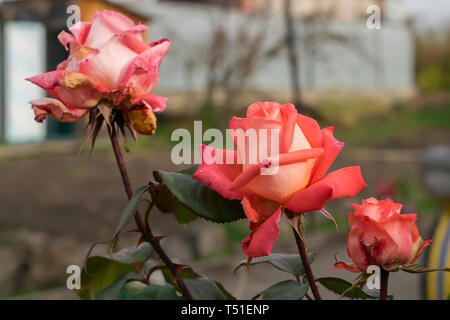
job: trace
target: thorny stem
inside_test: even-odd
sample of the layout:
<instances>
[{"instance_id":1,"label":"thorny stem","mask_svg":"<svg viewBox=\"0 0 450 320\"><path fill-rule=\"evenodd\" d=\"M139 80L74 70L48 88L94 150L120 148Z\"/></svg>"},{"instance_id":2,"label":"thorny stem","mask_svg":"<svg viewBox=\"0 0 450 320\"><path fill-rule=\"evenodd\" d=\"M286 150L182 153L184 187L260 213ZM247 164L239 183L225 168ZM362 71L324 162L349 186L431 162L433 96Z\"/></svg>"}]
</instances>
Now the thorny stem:
<instances>
[{"instance_id":1,"label":"thorny stem","mask_svg":"<svg viewBox=\"0 0 450 320\"><path fill-rule=\"evenodd\" d=\"M310 264L308 259L306 247L304 241L299 235L295 228L293 227L292 226L293 231L296 241L298 249L304 269L312 292L315 299L316 300L322 300L312 272Z\"/></svg>"},{"instance_id":2,"label":"thorny stem","mask_svg":"<svg viewBox=\"0 0 450 320\"><path fill-rule=\"evenodd\" d=\"M387 271L382 268L381 269L381 273L380 294L380 300L385 300L387 299L388 285L389 271Z\"/></svg>"},{"instance_id":3,"label":"thorny stem","mask_svg":"<svg viewBox=\"0 0 450 320\"><path fill-rule=\"evenodd\" d=\"M149 242L157 253L165 265L168 267L185 298L189 300L193 299L186 285L183 280L179 275L176 265L172 262L160 245L158 238L155 238L151 230L150 225L146 228L137 210L134 215L134 218L138 229L145 241ZM121 151L114 123L107 126L108 132L112 145L116 160L122 179L122 180L128 199L132 198L132 190L127 171Z\"/></svg>"}]
</instances>

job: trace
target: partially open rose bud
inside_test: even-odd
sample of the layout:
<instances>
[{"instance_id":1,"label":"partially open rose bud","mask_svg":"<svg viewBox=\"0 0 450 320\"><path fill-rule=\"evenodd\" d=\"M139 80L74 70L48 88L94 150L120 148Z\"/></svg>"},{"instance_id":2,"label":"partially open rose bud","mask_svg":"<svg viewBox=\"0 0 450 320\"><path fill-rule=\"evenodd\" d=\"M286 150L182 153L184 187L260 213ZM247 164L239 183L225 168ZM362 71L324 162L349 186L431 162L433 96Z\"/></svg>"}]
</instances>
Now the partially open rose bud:
<instances>
[{"instance_id":1,"label":"partially open rose bud","mask_svg":"<svg viewBox=\"0 0 450 320\"><path fill-rule=\"evenodd\" d=\"M369 265L377 265L388 270L404 264L411 264L420 256L422 249L431 243L431 239L423 240L420 235L415 222L418 216L414 213L408 214L400 214L402 204L397 204L389 199L383 201L372 198L363 201L362 205L353 204L355 211L349 213L349 219L350 229L347 235L347 253L354 263L354 265L350 265L343 262L336 263L334 269L345 269L354 272L361 272L366 270Z\"/></svg>"}]
</instances>

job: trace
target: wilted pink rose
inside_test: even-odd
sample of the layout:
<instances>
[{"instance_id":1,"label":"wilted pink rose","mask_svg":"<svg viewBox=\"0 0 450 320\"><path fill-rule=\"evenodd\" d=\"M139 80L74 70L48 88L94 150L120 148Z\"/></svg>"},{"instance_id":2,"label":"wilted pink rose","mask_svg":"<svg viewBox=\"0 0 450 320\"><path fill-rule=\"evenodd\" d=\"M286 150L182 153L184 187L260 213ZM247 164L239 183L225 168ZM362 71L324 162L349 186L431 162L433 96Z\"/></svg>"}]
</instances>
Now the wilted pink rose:
<instances>
[{"instance_id":1,"label":"wilted pink rose","mask_svg":"<svg viewBox=\"0 0 450 320\"><path fill-rule=\"evenodd\" d=\"M237 151L221 150L203 146L203 155L208 154L214 157L216 153L222 154L224 159L221 163L204 161L193 176L226 198L242 200L242 205L250 224L251 234L242 241L242 247L247 256L256 257L269 255L279 232L278 222L284 207L295 213L300 213L322 209L327 201L343 197L353 197L366 187L359 167L348 167L326 174L329 168L345 144L333 138L333 128L320 129L315 119L299 114L292 104L281 105L274 102L257 102L248 107L246 118L231 118L230 129L255 130L259 133L261 129L278 129L279 135L279 171L272 175L261 175L261 167L270 167L272 162L258 157L256 165L249 162L250 157L245 157L244 163L227 164L225 159L236 159L240 156L256 150L248 150L249 145L236 144ZM270 151L272 139L264 146ZM258 148L264 145L258 143Z\"/></svg>"},{"instance_id":2,"label":"wilted pink rose","mask_svg":"<svg viewBox=\"0 0 450 320\"><path fill-rule=\"evenodd\" d=\"M30 102L35 112L35 121L42 122L48 114L60 121L69 122L75 121L85 115L90 108L94 108L101 100L108 101L113 106L124 111L134 110L133 118L145 121L149 111L160 112L166 108L166 98L150 94L158 83L160 63L170 47L170 40L164 39L149 44L143 43L143 32L149 28L141 24L135 24L132 20L117 12L105 10L94 15L92 23L86 22L79 22L70 29L71 34L63 31L59 34L58 38L64 47L70 51L69 58L58 65L57 70L26 79L42 88L53 97L35 100ZM133 125L136 130L144 135L151 131L139 130L142 126ZM142 113L141 119L137 113Z\"/></svg>"},{"instance_id":3,"label":"wilted pink rose","mask_svg":"<svg viewBox=\"0 0 450 320\"><path fill-rule=\"evenodd\" d=\"M356 204L353 205L355 211L349 213L349 218L350 230L347 235L347 253L354 263L354 265L350 265L343 262L336 263L334 269L345 269L354 272L361 272L366 270L369 265L377 265L388 270L403 264L411 264L420 256L422 249L431 243L431 238L423 241L415 224L417 217L416 213L406 214L399 214L403 205L395 203L389 199L381 201L374 198L370 198L363 201L362 205Z\"/></svg>"}]
</instances>

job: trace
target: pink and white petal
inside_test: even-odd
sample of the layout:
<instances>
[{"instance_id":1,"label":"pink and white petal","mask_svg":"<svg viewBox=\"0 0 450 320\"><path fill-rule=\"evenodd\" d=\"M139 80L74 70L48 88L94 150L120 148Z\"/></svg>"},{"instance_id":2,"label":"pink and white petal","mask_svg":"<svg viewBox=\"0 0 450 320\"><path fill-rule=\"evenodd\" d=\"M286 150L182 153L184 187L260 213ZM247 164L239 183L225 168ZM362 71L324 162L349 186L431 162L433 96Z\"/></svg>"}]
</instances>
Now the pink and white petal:
<instances>
[{"instance_id":1,"label":"pink and white petal","mask_svg":"<svg viewBox=\"0 0 450 320\"><path fill-rule=\"evenodd\" d=\"M87 74L103 83L109 90L117 89L120 83L133 61L137 56L137 54L122 43L120 36L113 36L105 45L101 51L92 58L87 63L83 63L80 67L80 72Z\"/></svg>"},{"instance_id":2,"label":"pink and white petal","mask_svg":"<svg viewBox=\"0 0 450 320\"><path fill-rule=\"evenodd\" d=\"M417 214L398 214L382 222L382 226L395 242L398 247L396 258L400 260L397 263L404 264L411 260L411 258L414 254L413 249L413 243L411 235L417 219Z\"/></svg>"},{"instance_id":3,"label":"pink and white petal","mask_svg":"<svg viewBox=\"0 0 450 320\"><path fill-rule=\"evenodd\" d=\"M165 110L167 102L167 98L162 96L154 95L147 95L139 97L133 100L133 104L136 105L144 105L147 107L151 108L153 112L162 112Z\"/></svg>"},{"instance_id":4,"label":"pink and white petal","mask_svg":"<svg viewBox=\"0 0 450 320\"><path fill-rule=\"evenodd\" d=\"M46 117L48 115L52 116L56 119L62 122L72 122L76 121L86 114L87 110L83 108L71 109L67 108L61 101L55 99L47 98L43 98L31 101L30 102L35 114L35 120L38 122L42 122Z\"/></svg>"},{"instance_id":5,"label":"pink and white petal","mask_svg":"<svg viewBox=\"0 0 450 320\"><path fill-rule=\"evenodd\" d=\"M202 155L202 163L196 172L193 176L196 179L200 181L217 192L223 197L229 199L242 199L242 194L237 192L230 191L229 188L231 186L232 182L242 171L242 165L236 164L236 160L237 156L235 151L216 149L208 146L202 145L200 150ZM207 161L209 157L215 158L216 156L222 158L222 164L217 163L214 161ZM227 164L227 159L233 159L233 164Z\"/></svg>"},{"instance_id":6,"label":"pink and white petal","mask_svg":"<svg viewBox=\"0 0 450 320\"><path fill-rule=\"evenodd\" d=\"M102 93L98 91L91 87L82 86L77 88L72 89L68 89L62 86L55 87L55 92L57 93L59 98L62 102L69 107L74 108L88 108L96 106L99 101L102 97Z\"/></svg>"},{"instance_id":7,"label":"pink and white petal","mask_svg":"<svg viewBox=\"0 0 450 320\"><path fill-rule=\"evenodd\" d=\"M76 39L80 44L84 44L87 36L89 33L92 23L88 22L79 21L73 26L69 28L70 32L73 34Z\"/></svg>"},{"instance_id":8,"label":"pink and white petal","mask_svg":"<svg viewBox=\"0 0 450 320\"><path fill-rule=\"evenodd\" d=\"M65 72L64 75L61 86L58 86L54 89L57 94L59 99L69 108L87 108L96 106L99 101L103 96L103 94L106 90L102 84L101 84L95 79L81 73L69 72Z\"/></svg>"},{"instance_id":9,"label":"pink and white petal","mask_svg":"<svg viewBox=\"0 0 450 320\"><path fill-rule=\"evenodd\" d=\"M58 38L58 39L62 45L63 45L66 50L69 50L68 44L69 44L76 41L75 37L71 34L67 32L63 31L59 33Z\"/></svg>"},{"instance_id":10,"label":"pink and white petal","mask_svg":"<svg viewBox=\"0 0 450 320\"><path fill-rule=\"evenodd\" d=\"M70 72L81 72L81 65L90 59L91 59L97 55L99 51L84 45L80 45L78 42L73 42L70 48L70 54L67 60L67 63L64 69Z\"/></svg>"},{"instance_id":11,"label":"pink and white petal","mask_svg":"<svg viewBox=\"0 0 450 320\"><path fill-rule=\"evenodd\" d=\"M250 235L243 239L241 243L244 253L249 256L255 258L270 255L271 251L276 240L280 232L278 224L281 216L281 206L273 215L258 226L256 228Z\"/></svg>"},{"instance_id":12,"label":"pink and white petal","mask_svg":"<svg viewBox=\"0 0 450 320\"><path fill-rule=\"evenodd\" d=\"M120 82L120 87L124 87L128 90L130 95L133 99L150 93L156 86L158 82L160 65L163 59L170 47L170 41L167 39L163 39L155 43L150 44L149 48L138 55L135 58L129 66Z\"/></svg>"},{"instance_id":13,"label":"pink and white petal","mask_svg":"<svg viewBox=\"0 0 450 320\"><path fill-rule=\"evenodd\" d=\"M104 47L107 43L114 35L119 34L135 27L135 23L131 19L120 13L113 11L108 10L104 10L95 14L89 31L85 41L85 44L93 48L100 49Z\"/></svg>"},{"instance_id":14,"label":"pink and white petal","mask_svg":"<svg viewBox=\"0 0 450 320\"><path fill-rule=\"evenodd\" d=\"M326 128L322 130L323 136L323 143L324 153L322 157L316 161L313 171L314 172L312 176L311 183L313 183L319 180L324 177L330 167L338 155L345 145L345 143L341 142L334 138L333 133L333 128L329 127L331 128Z\"/></svg>"},{"instance_id":15,"label":"pink and white petal","mask_svg":"<svg viewBox=\"0 0 450 320\"><path fill-rule=\"evenodd\" d=\"M286 208L296 213L300 213L322 209L327 201L339 198L346 197L352 198L367 186L364 181L361 174L360 167L346 167L330 173L322 179L317 182L312 184L306 188L294 194L290 200L286 204Z\"/></svg>"},{"instance_id":16,"label":"pink and white petal","mask_svg":"<svg viewBox=\"0 0 450 320\"><path fill-rule=\"evenodd\" d=\"M64 70L57 70L35 76L25 79L26 80L32 82L32 83L37 85L43 89L52 96L57 99L59 98L56 92L55 91L55 87L60 86L64 75Z\"/></svg>"},{"instance_id":17,"label":"pink and white petal","mask_svg":"<svg viewBox=\"0 0 450 320\"><path fill-rule=\"evenodd\" d=\"M68 60L65 60L63 61L57 65L57 66L56 70L65 70L67 66L68 62Z\"/></svg>"}]
</instances>

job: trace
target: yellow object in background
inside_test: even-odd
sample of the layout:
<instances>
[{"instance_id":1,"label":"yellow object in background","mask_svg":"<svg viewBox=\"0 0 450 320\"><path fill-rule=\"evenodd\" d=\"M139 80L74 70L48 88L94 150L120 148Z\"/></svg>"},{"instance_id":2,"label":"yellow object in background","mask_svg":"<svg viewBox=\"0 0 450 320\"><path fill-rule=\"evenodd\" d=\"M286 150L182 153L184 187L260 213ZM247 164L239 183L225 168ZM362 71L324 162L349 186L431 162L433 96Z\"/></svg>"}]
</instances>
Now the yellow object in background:
<instances>
[{"instance_id":1,"label":"yellow object in background","mask_svg":"<svg viewBox=\"0 0 450 320\"><path fill-rule=\"evenodd\" d=\"M430 268L442 268L450 266L450 202L448 202L435 230L433 236L433 240L428 258L427 265ZM426 299L437 300L441 300L450 299L450 272L437 271L439 272L430 272L426 274L426 283L425 287L426 293Z\"/></svg>"}]
</instances>

